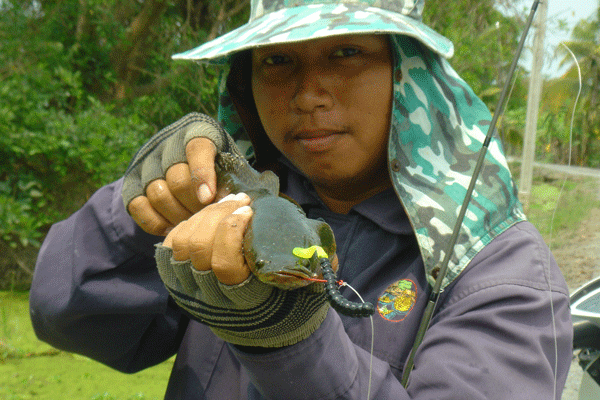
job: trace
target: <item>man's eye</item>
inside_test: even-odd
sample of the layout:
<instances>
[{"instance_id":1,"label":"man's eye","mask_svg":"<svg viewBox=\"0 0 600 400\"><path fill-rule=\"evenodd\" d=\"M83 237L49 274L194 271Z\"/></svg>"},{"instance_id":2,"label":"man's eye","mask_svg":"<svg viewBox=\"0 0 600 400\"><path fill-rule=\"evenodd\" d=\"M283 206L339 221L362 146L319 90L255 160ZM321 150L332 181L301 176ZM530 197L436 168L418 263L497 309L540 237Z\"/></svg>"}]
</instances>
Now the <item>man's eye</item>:
<instances>
[{"instance_id":1,"label":"man's eye","mask_svg":"<svg viewBox=\"0 0 600 400\"><path fill-rule=\"evenodd\" d=\"M266 57L263 62L268 65L281 65L290 62L290 58L286 56L282 55L271 55L273 56Z\"/></svg>"},{"instance_id":2,"label":"man's eye","mask_svg":"<svg viewBox=\"0 0 600 400\"><path fill-rule=\"evenodd\" d=\"M353 56L360 53L360 50L356 48L350 47L346 48L343 48L336 50L333 54L334 57L348 57Z\"/></svg>"}]
</instances>

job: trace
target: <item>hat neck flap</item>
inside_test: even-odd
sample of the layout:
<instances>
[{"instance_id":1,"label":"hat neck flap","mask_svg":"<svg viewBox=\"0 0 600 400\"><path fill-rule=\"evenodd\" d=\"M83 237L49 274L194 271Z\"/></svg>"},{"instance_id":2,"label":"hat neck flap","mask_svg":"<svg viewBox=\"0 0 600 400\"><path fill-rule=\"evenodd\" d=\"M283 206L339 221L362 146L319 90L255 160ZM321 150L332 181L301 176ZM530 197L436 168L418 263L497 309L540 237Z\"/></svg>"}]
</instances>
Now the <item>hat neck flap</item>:
<instances>
[{"instance_id":1,"label":"hat neck flap","mask_svg":"<svg viewBox=\"0 0 600 400\"><path fill-rule=\"evenodd\" d=\"M429 282L433 284L453 230L490 123L491 116L486 106L443 58L439 57L411 38L395 36L396 66L394 88L395 94L388 150L390 172L394 186L409 216L419 243ZM463 222L448 268L448 273L442 286L446 286L454 280L480 250L495 237L517 222L525 219L500 141L495 136L491 142Z\"/></svg>"}]
</instances>

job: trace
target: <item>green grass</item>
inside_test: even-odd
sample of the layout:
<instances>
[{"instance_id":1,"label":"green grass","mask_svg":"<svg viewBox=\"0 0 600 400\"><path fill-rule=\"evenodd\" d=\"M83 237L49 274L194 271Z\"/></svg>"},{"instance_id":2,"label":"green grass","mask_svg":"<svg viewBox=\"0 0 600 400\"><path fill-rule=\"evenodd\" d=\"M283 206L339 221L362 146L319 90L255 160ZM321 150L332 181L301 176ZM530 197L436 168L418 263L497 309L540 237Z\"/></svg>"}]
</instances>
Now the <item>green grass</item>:
<instances>
[{"instance_id":1,"label":"green grass","mask_svg":"<svg viewBox=\"0 0 600 400\"><path fill-rule=\"evenodd\" d=\"M579 228L581 221L589 217L591 208L600 207L598 196L600 191L598 180L591 178L578 178L570 177L566 182L562 179L536 178L533 183L530 198L530 206L526 216L536 226L548 244L555 248L559 248L564 238L569 237ZM564 187L561 191L564 182Z\"/></svg>"},{"instance_id":2,"label":"green grass","mask_svg":"<svg viewBox=\"0 0 600 400\"><path fill-rule=\"evenodd\" d=\"M173 362L169 360L156 366L132 375L121 373L85 357L56 350L36 338L31 325L28 313L28 292L0 292L0 399L7 400L42 399L47 400L147 400L162 399Z\"/></svg>"}]
</instances>

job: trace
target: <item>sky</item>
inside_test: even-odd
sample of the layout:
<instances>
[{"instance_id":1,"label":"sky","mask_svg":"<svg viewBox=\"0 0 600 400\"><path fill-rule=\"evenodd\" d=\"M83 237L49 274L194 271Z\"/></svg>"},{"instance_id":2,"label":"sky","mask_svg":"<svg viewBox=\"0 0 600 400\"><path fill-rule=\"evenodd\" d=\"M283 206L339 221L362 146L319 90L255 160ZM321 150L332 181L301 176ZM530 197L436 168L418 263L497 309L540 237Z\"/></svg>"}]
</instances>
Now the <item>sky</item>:
<instances>
[{"instance_id":1,"label":"sky","mask_svg":"<svg viewBox=\"0 0 600 400\"><path fill-rule=\"evenodd\" d=\"M548 0L548 22L546 26L545 49L546 55L543 73L553 77L559 76L565 69L559 70L559 57L555 57L556 59L552 61L552 56L556 55L556 50L561 41L569 40L572 29L578 21L585 19L593 15L598 8L600 0ZM557 21L560 19L565 20L569 28L568 32L559 30ZM524 57L524 65L530 68L531 62L531 52L529 51ZM532 43L532 39L535 31L532 29L529 34L529 43Z\"/></svg>"}]
</instances>

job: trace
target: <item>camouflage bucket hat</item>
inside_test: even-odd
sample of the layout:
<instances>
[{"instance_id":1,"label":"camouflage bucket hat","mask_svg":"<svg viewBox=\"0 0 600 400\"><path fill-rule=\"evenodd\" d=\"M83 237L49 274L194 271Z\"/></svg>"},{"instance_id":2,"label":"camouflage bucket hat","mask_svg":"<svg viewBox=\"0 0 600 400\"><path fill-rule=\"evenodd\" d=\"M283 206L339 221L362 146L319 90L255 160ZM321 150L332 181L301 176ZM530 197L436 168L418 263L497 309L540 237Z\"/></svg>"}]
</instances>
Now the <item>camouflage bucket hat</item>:
<instances>
[{"instance_id":1,"label":"camouflage bucket hat","mask_svg":"<svg viewBox=\"0 0 600 400\"><path fill-rule=\"evenodd\" d=\"M422 13L425 0L251 0L250 19L248 23L220 37L188 51L174 55L172 59L181 59L218 64L226 64L230 55L243 50L266 45L296 42L328 36L351 34L397 34L413 37L438 54L447 58L452 57L454 49L451 41L434 31L421 21Z\"/></svg>"}]
</instances>

